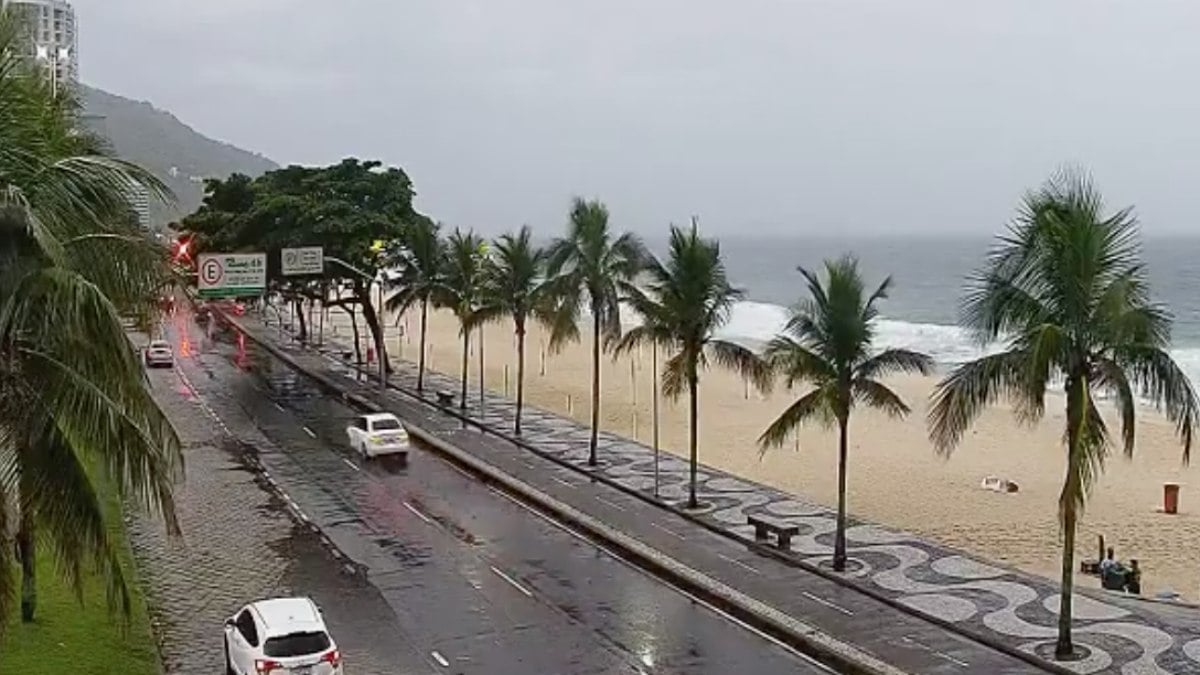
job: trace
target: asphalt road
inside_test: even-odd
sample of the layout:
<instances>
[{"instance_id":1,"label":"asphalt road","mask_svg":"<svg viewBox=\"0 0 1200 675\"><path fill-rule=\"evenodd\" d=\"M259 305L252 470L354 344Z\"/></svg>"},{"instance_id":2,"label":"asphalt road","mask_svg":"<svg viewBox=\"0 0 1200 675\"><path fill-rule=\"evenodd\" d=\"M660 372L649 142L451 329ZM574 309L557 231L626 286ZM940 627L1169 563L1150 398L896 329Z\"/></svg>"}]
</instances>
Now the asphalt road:
<instances>
[{"instance_id":1,"label":"asphalt road","mask_svg":"<svg viewBox=\"0 0 1200 675\"><path fill-rule=\"evenodd\" d=\"M209 343L187 314L179 314L167 332L180 356L178 368L216 415L228 423L254 426L277 450L262 449L262 460L287 494L355 560L369 568L366 578L394 613L398 643L409 645L439 672L458 673L792 673L828 672L825 668L679 592L423 450L415 449L405 466L385 460L364 461L348 449L344 428L355 412L324 395L303 378L248 345ZM394 672L418 672L403 663Z\"/></svg>"}]
</instances>

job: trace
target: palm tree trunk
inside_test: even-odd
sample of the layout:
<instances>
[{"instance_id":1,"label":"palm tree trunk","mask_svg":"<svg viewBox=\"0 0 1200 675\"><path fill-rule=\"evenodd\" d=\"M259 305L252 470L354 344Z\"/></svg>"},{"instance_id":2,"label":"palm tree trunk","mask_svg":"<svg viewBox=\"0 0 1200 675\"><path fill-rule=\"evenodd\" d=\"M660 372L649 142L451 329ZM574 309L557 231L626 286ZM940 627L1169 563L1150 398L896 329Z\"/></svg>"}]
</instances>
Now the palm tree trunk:
<instances>
[{"instance_id":1,"label":"palm tree trunk","mask_svg":"<svg viewBox=\"0 0 1200 675\"><path fill-rule=\"evenodd\" d=\"M600 320L598 315L593 313L592 377L591 430L589 445L589 457L588 462L589 466L596 466L597 460L598 430L600 417L600 356L601 352L600 337Z\"/></svg>"},{"instance_id":2,"label":"palm tree trunk","mask_svg":"<svg viewBox=\"0 0 1200 675\"><path fill-rule=\"evenodd\" d=\"M356 315L352 308L346 310L350 317L351 321L352 333L354 345L355 361L357 366L361 366L363 362L360 343L360 336L358 328Z\"/></svg>"},{"instance_id":3,"label":"palm tree trunk","mask_svg":"<svg viewBox=\"0 0 1200 675\"><path fill-rule=\"evenodd\" d=\"M1074 568L1074 554L1077 518L1074 496L1080 487L1077 483L1078 469L1075 462L1086 461L1078 446L1081 441L1086 407L1086 379L1080 376L1068 378L1067 389L1067 419L1068 461L1063 490L1060 496L1060 506L1063 542L1061 574L1060 605L1058 620L1058 633L1055 648L1055 659L1071 659L1074 655L1072 633Z\"/></svg>"},{"instance_id":4,"label":"palm tree trunk","mask_svg":"<svg viewBox=\"0 0 1200 675\"><path fill-rule=\"evenodd\" d=\"M23 505L16 539L18 555L22 573L21 606L22 622L29 623L34 621L37 603L36 582L36 560L33 518L28 507Z\"/></svg>"},{"instance_id":5,"label":"palm tree trunk","mask_svg":"<svg viewBox=\"0 0 1200 675\"><path fill-rule=\"evenodd\" d=\"M467 406L467 388L469 361L469 347L470 331L464 327L463 332L462 362L461 369L460 409L466 410Z\"/></svg>"},{"instance_id":6,"label":"palm tree trunk","mask_svg":"<svg viewBox=\"0 0 1200 675\"><path fill-rule=\"evenodd\" d=\"M840 572L845 571L846 561L846 498L848 439L848 418L841 418L839 422L838 488L838 499L836 527L834 544L833 567L835 571Z\"/></svg>"},{"instance_id":7,"label":"palm tree trunk","mask_svg":"<svg viewBox=\"0 0 1200 675\"><path fill-rule=\"evenodd\" d=\"M525 362L525 328L518 323L516 332L517 338L517 372L516 395L516 403L514 429L514 435L521 436L521 423L524 389L523 385Z\"/></svg>"},{"instance_id":8,"label":"palm tree trunk","mask_svg":"<svg viewBox=\"0 0 1200 675\"><path fill-rule=\"evenodd\" d=\"M690 367L689 380L689 444L690 478L688 508L693 509L698 508L698 502L696 493L697 483L698 449L698 382L695 363L691 363Z\"/></svg>"},{"instance_id":9,"label":"palm tree trunk","mask_svg":"<svg viewBox=\"0 0 1200 675\"><path fill-rule=\"evenodd\" d=\"M417 388L418 392L422 392L425 370L426 348L427 321L428 315L428 299L426 298L421 301L420 335L419 340L420 352L418 362L418 373Z\"/></svg>"}]
</instances>

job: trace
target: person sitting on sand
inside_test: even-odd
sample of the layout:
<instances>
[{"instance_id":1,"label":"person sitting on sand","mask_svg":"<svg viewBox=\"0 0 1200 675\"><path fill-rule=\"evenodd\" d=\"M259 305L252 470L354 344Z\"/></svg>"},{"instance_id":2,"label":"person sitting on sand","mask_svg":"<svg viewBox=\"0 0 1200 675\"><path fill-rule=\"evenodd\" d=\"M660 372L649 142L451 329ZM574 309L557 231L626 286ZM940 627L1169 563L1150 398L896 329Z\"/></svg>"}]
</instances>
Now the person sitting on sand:
<instances>
[{"instance_id":1,"label":"person sitting on sand","mask_svg":"<svg viewBox=\"0 0 1200 675\"><path fill-rule=\"evenodd\" d=\"M1100 562L1099 567L1101 577L1102 577L1120 565L1114 559L1114 547L1108 547L1106 551L1106 557Z\"/></svg>"},{"instance_id":2,"label":"person sitting on sand","mask_svg":"<svg viewBox=\"0 0 1200 675\"><path fill-rule=\"evenodd\" d=\"M1125 589L1128 593L1140 595L1140 568L1136 559L1130 559L1130 567L1125 574Z\"/></svg>"}]
</instances>

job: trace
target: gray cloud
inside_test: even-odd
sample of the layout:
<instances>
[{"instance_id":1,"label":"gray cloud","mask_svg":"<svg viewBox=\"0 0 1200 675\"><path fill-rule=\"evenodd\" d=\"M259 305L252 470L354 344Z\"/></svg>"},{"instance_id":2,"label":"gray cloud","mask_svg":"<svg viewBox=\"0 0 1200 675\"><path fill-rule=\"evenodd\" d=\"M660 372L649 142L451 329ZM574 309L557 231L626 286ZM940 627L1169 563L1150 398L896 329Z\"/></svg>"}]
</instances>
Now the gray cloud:
<instances>
[{"instance_id":1,"label":"gray cloud","mask_svg":"<svg viewBox=\"0 0 1200 675\"><path fill-rule=\"evenodd\" d=\"M1200 167L1200 97L1189 84L1200 61L1200 42L1194 39L1200 4L1188 0L1141 3L1100 0L969 2L958 0L873 1L561 0L324 0L75 0L81 21L83 74L90 83L164 106L203 131L286 162L328 162L353 153L403 165L418 184L422 208L448 222L495 231L523 223L557 229L572 194L603 196L621 224L649 232L698 212L712 231L993 231L1008 218L1022 190L1040 182L1062 161L1091 167L1114 205L1136 204L1149 232L1188 230L1200 193L1187 189Z\"/></svg>"}]
</instances>

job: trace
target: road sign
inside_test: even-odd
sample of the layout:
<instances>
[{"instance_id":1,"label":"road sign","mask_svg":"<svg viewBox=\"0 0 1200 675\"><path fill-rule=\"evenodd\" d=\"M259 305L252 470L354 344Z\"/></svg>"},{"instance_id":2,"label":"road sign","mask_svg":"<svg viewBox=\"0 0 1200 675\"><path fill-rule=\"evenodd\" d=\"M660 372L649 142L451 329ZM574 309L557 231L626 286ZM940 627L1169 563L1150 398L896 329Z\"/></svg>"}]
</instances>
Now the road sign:
<instances>
[{"instance_id":1,"label":"road sign","mask_svg":"<svg viewBox=\"0 0 1200 675\"><path fill-rule=\"evenodd\" d=\"M221 254L200 254L198 264L198 292L201 297L212 298L250 296L264 294L266 286L266 254L260 253L238 254Z\"/></svg>"},{"instance_id":2,"label":"road sign","mask_svg":"<svg viewBox=\"0 0 1200 675\"><path fill-rule=\"evenodd\" d=\"M324 270L323 248L319 246L313 247L287 248L281 250L281 266L282 274L286 276L299 275L321 275Z\"/></svg>"}]
</instances>

